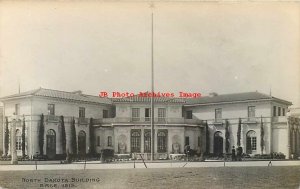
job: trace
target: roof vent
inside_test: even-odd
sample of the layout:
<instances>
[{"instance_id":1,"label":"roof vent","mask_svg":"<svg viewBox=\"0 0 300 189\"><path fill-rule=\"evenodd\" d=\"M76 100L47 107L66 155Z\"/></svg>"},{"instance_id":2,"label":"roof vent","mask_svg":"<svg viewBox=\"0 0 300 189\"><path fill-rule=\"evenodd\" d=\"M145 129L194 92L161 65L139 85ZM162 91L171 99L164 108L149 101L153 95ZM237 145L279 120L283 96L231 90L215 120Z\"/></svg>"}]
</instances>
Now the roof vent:
<instances>
[{"instance_id":1,"label":"roof vent","mask_svg":"<svg viewBox=\"0 0 300 189\"><path fill-rule=\"evenodd\" d=\"M75 91L71 92L74 94L78 94L81 95L82 93L82 91L80 90Z\"/></svg>"},{"instance_id":2,"label":"roof vent","mask_svg":"<svg viewBox=\"0 0 300 189\"><path fill-rule=\"evenodd\" d=\"M217 96L219 95L215 92L213 92L208 94L210 95L208 96L213 97Z\"/></svg>"}]
</instances>

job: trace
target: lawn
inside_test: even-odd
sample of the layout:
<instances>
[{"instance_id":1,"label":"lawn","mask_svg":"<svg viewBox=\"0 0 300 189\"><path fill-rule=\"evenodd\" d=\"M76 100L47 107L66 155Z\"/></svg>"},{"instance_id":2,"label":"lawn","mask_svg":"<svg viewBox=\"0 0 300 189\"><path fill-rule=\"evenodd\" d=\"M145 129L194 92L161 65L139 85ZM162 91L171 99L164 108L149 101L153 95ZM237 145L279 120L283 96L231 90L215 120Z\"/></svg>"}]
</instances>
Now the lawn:
<instances>
[{"instance_id":1,"label":"lawn","mask_svg":"<svg viewBox=\"0 0 300 189\"><path fill-rule=\"evenodd\" d=\"M133 169L111 170L64 170L54 171L50 170L44 171L4 171L0 172L0 186L6 188L93 188L153 188L157 189L164 188L230 188L300 188L300 166L288 166L286 167L237 167L193 168L175 168L153 169Z\"/></svg>"}]
</instances>

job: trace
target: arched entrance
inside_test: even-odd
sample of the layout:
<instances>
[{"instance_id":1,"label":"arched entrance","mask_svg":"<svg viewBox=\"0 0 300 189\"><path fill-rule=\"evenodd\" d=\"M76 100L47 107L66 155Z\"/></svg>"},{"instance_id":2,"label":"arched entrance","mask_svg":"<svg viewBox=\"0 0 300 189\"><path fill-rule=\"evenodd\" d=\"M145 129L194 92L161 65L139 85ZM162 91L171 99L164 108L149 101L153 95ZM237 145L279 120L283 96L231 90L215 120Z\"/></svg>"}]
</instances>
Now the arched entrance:
<instances>
[{"instance_id":1,"label":"arched entrance","mask_svg":"<svg viewBox=\"0 0 300 189\"><path fill-rule=\"evenodd\" d=\"M246 139L246 153L248 154L252 154L254 150L256 153L257 147L257 143L256 132L252 130L251 130L247 132Z\"/></svg>"},{"instance_id":2,"label":"arched entrance","mask_svg":"<svg viewBox=\"0 0 300 189\"><path fill-rule=\"evenodd\" d=\"M223 154L223 137L222 132L219 131L215 133L214 136L214 154L219 156Z\"/></svg>"},{"instance_id":3,"label":"arched entrance","mask_svg":"<svg viewBox=\"0 0 300 189\"><path fill-rule=\"evenodd\" d=\"M54 159L56 155L56 134L54 130L51 129L47 131L46 138L47 143L46 146L46 154L49 159Z\"/></svg>"},{"instance_id":4,"label":"arched entrance","mask_svg":"<svg viewBox=\"0 0 300 189\"><path fill-rule=\"evenodd\" d=\"M78 134L78 152L79 156L83 157L84 155L85 157L86 151L86 134L82 129Z\"/></svg>"},{"instance_id":5,"label":"arched entrance","mask_svg":"<svg viewBox=\"0 0 300 189\"><path fill-rule=\"evenodd\" d=\"M157 152L160 153L166 153L167 151L167 130L159 130L157 136Z\"/></svg>"}]
</instances>

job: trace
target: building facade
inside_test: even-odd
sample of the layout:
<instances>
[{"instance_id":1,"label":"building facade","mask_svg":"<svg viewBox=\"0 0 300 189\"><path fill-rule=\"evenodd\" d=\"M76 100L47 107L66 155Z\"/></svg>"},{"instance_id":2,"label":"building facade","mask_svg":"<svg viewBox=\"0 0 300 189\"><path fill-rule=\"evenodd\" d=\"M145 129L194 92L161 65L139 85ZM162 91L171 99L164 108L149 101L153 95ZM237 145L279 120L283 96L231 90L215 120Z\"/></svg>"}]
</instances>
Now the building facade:
<instances>
[{"instance_id":1,"label":"building facade","mask_svg":"<svg viewBox=\"0 0 300 189\"><path fill-rule=\"evenodd\" d=\"M124 98L101 98L97 96L85 95L81 91L69 92L41 88L30 91L0 98L3 103L2 146L4 155L10 155L10 145L16 145L17 153L20 157L24 153L30 157L42 153L50 159L57 159L68 152L72 154L84 154L88 153L93 149L97 155L104 149L111 149L116 154L123 154L150 159L151 147L151 130L150 121L151 117L150 98L136 96ZM233 147L241 146L245 153L252 155L257 154L269 154L273 152L280 152L285 154L287 159L299 156L300 150L300 128L299 118L287 113L291 103L287 101L256 92L221 95L214 94L210 96L193 99L154 97L154 149L155 159L167 159L172 154L183 154L187 145L198 154L208 153L218 155L230 152ZM16 140L12 142L5 133L11 133L11 126L15 126ZM25 132L25 137L21 135Z\"/></svg>"}]
</instances>

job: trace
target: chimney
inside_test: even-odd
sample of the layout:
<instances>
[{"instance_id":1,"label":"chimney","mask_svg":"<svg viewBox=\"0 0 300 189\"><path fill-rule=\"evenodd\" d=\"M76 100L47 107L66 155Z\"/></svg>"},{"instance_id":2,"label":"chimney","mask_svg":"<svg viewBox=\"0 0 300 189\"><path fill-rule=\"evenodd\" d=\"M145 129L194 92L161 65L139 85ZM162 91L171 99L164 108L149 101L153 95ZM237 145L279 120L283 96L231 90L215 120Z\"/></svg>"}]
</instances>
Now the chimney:
<instances>
[{"instance_id":1,"label":"chimney","mask_svg":"<svg viewBox=\"0 0 300 189\"><path fill-rule=\"evenodd\" d=\"M209 93L209 97L214 97L219 95L215 92L211 92L213 93Z\"/></svg>"}]
</instances>

